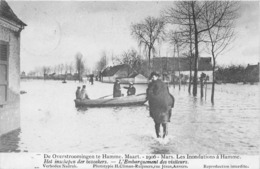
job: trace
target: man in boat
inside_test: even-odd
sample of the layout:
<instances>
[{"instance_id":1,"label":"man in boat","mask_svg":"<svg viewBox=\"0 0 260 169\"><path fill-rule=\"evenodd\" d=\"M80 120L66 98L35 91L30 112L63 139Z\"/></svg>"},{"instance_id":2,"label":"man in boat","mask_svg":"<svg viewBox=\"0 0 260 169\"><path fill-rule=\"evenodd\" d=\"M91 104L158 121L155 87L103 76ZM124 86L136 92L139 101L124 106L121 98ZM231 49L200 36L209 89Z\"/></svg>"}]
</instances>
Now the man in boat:
<instances>
[{"instance_id":1,"label":"man in boat","mask_svg":"<svg viewBox=\"0 0 260 169\"><path fill-rule=\"evenodd\" d=\"M168 135L168 128L167 123L170 122L171 114L171 110L174 105L174 98L169 92L169 90L166 84L162 82L159 78L159 74L156 72L152 72L150 76L151 81L148 85L147 93L147 97L149 104L150 115L153 119L155 123L155 130L157 138L161 137L160 132L160 125L162 125L163 129L163 138Z\"/></svg>"},{"instance_id":2,"label":"man in boat","mask_svg":"<svg viewBox=\"0 0 260 169\"><path fill-rule=\"evenodd\" d=\"M136 91L135 87L133 86L133 82L130 82L129 85L129 87L125 87L123 88L127 89L127 96L135 95Z\"/></svg>"},{"instance_id":3,"label":"man in boat","mask_svg":"<svg viewBox=\"0 0 260 169\"><path fill-rule=\"evenodd\" d=\"M83 85L82 89L80 93L80 99L89 99L89 97L86 90L86 85Z\"/></svg>"},{"instance_id":4,"label":"man in boat","mask_svg":"<svg viewBox=\"0 0 260 169\"><path fill-rule=\"evenodd\" d=\"M113 91L113 97L121 97L121 88L120 83L118 79L117 78L114 84Z\"/></svg>"},{"instance_id":5,"label":"man in boat","mask_svg":"<svg viewBox=\"0 0 260 169\"><path fill-rule=\"evenodd\" d=\"M80 99L81 98L81 94L79 93L81 93L80 88L82 87L77 87L76 94L76 99Z\"/></svg>"}]
</instances>

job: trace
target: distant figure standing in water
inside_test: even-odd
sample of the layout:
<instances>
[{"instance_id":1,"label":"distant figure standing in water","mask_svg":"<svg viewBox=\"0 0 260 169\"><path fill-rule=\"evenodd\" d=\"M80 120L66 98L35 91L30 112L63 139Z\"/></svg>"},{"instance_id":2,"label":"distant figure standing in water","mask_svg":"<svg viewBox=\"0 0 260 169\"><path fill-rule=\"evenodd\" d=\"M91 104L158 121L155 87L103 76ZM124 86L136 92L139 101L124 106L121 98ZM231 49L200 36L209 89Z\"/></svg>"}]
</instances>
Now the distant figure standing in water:
<instances>
[{"instance_id":1,"label":"distant figure standing in water","mask_svg":"<svg viewBox=\"0 0 260 169\"><path fill-rule=\"evenodd\" d=\"M166 84L159 79L159 74L155 72L152 72L150 76L151 81L148 85L147 92L147 99L148 97L150 115L153 119L155 123L155 130L157 138L161 138L160 131L160 126L162 123L163 131L163 138L168 135L168 124L166 123L170 122L171 114L171 110L174 105L174 98L169 92L169 90Z\"/></svg>"},{"instance_id":2,"label":"distant figure standing in water","mask_svg":"<svg viewBox=\"0 0 260 169\"><path fill-rule=\"evenodd\" d=\"M80 88L82 87L77 87L76 94L76 99L80 99L81 98L80 91L81 93Z\"/></svg>"},{"instance_id":3,"label":"distant figure standing in water","mask_svg":"<svg viewBox=\"0 0 260 169\"><path fill-rule=\"evenodd\" d=\"M80 93L80 99L89 99L89 97L86 90L86 85L83 85L82 89Z\"/></svg>"},{"instance_id":4,"label":"distant figure standing in water","mask_svg":"<svg viewBox=\"0 0 260 169\"><path fill-rule=\"evenodd\" d=\"M130 82L129 85L129 87L125 87L123 88L127 89L127 96L135 95L136 91L135 87L133 86L133 82Z\"/></svg>"},{"instance_id":5,"label":"distant figure standing in water","mask_svg":"<svg viewBox=\"0 0 260 169\"><path fill-rule=\"evenodd\" d=\"M90 82L92 86L94 82L94 75L90 75Z\"/></svg>"},{"instance_id":6,"label":"distant figure standing in water","mask_svg":"<svg viewBox=\"0 0 260 169\"><path fill-rule=\"evenodd\" d=\"M113 97L121 97L121 88L119 80L117 79L114 84L113 91Z\"/></svg>"}]
</instances>

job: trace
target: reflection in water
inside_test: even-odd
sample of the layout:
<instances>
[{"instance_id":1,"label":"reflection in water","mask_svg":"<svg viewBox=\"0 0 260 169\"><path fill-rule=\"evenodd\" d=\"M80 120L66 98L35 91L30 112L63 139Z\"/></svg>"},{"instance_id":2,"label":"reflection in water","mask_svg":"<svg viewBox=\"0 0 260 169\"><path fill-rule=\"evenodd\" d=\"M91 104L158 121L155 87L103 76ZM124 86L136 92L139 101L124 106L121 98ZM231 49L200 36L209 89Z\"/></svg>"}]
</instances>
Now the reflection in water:
<instances>
[{"instance_id":1,"label":"reflection in water","mask_svg":"<svg viewBox=\"0 0 260 169\"><path fill-rule=\"evenodd\" d=\"M20 152L18 144L20 140L19 136L20 132L20 129L18 129L16 130L11 132L7 134L1 136L0 139L0 152ZM26 152L28 151L23 151Z\"/></svg>"},{"instance_id":2,"label":"reflection in water","mask_svg":"<svg viewBox=\"0 0 260 169\"><path fill-rule=\"evenodd\" d=\"M77 111L81 113L85 114L89 108L85 107L77 107Z\"/></svg>"},{"instance_id":3,"label":"reflection in water","mask_svg":"<svg viewBox=\"0 0 260 169\"><path fill-rule=\"evenodd\" d=\"M166 140L158 139L155 136L153 120L149 117L149 113L147 105L142 106L120 107L96 108L76 108L73 101L75 93L76 87L83 84L72 82L64 84L58 81L25 81L21 83L21 89L28 93L21 95L21 130L2 137L0 144L0 151L3 152L13 151L18 152L54 152L115 153L135 153L139 154L158 153L171 153L175 154L188 153L215 154L219 153L228 154L258 154L259 141L259 134L258 123L260 106L259 105L259 85L216 85L215 102L213 107L210 101L210 86L208 86L207 99L193 96L188 94L187 88L179 90L170 86L170 91L175 97L175 104L171 121L169 125L169 136ZM87 85L87 91L92 99L112 94L113 84L104 84L96 82L94 85ZM143 93L146 89L146 85L136 85L137 93Z\"/></svg>"}]
</instances>

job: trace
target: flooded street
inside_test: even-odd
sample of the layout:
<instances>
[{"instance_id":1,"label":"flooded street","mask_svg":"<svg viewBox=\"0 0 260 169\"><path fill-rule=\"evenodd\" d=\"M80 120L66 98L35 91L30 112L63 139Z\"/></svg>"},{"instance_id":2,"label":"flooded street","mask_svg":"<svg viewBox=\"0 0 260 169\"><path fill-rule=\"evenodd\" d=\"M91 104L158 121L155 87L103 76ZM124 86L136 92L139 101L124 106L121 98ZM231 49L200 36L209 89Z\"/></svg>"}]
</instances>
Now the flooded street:
<instances>
[{"instance_id":1,"label":"flooded street","mask_svg":"<svg viewBox=\"0 0 260 169\"><path fill-rule=\"evenodd\" d=\"M170 86L170 91L175 97L175 104L171 121L169 125L169 137L163 141L158 140L155 136L153 120L149 116L148 106L128 107L94 108L77 110L74 105L75 91L77 86L83 86L80 83L71 81L65 84L58 81L48 81L37 80L33 81L21 81L21 89L28 93L21 95L21 129L20 131L1 138L0 151L37 152L57 152L106 153L135 153L139 154L158 153L167 153L178 154L182 153L197 154L216 154L220 153L227 154L243 154L254 155L259 154L259 114L260 110L259 101L259 85L248 85L228 84L216 85L215 100L215 104L213 107L210 101L211 90L208 84L207 99L195 98L188 94L187 87L182 86L181 91L176 87ZM94 85L87 84L87 91L92 99L112 94L113 84L95 82ZM145 92L147 85L136 85L137 94ZM198 90L198 96L200 96L200 90Z\"/></svg>"}]
</instances>

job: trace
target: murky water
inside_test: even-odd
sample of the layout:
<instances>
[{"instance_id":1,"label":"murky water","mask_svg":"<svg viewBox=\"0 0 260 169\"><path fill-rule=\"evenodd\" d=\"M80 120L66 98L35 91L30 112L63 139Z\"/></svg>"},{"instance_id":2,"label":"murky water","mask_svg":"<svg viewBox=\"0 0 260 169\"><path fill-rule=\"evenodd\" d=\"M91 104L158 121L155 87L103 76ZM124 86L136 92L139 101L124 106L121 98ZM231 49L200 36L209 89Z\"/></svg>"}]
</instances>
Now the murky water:
<instances>
[{"instance_id":1,"label":"murky water","mask_svg":"<svg viewBox=\"0 0 260 169\"><path fill-rule=\"evenodd\" d=\"M216 86L215 103L213 107L210 101L210 85L208 86L207 95L207 99L195 98L188 94L187 87L182 86L181 91L176 87L170 86L170 90L176 98L176 102L171 121L169 125L169 137L165 140L159 140L155 138L154 125L153 121L149 116L147 106L129 107L91 108L84 110L77 110L74 106L75 91L77 86L82 84L74 82L70 82L63 84L59 81L42 81L23 81L21 84L21 90L27 91L27 94L21 95L21 129L1 138L0 147L0 151L5 152L11 151L20 152L73 152L96 153L106 152L107 153L137 153L141 154L150 153L197 153L201 153L216 154L220 153L231 154L259 154L259 114L260 110L259 97L259 85L239 85L229 84ZM113 84L101 83L96 82L93 86L87 83L87 90L91 98L98 98L112 93ZM146 85L136 85L137 93L143 93L146 89Z\"/></svg>"}]
</instances>

